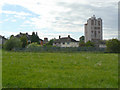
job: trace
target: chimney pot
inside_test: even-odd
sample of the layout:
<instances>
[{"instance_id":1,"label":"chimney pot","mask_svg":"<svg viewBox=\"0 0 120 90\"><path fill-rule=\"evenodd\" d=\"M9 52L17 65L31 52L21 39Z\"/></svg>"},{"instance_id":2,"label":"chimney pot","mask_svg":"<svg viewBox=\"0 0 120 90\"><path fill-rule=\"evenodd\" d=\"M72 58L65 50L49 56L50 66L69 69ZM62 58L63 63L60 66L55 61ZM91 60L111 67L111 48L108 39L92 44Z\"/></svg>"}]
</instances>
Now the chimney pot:
<instances>
[{"instance_id":1,"label":"chimney pot","mask_svg":"<svg viewBox=\"0 0 120 90\"><path fill-rule=\"evenodd\" d=\"M61 38L60 34L59 36L59 40Z\"/></svg>"},{"instance_id":2,"label":"chimney pot","mask_svg":"<svg viewBox=\"0 0 120 90\"><path fill-rule=\"evenodd\" d=\"M68 35L68 38L70 38L70 35Z\"/></svg>"}]
</instances>

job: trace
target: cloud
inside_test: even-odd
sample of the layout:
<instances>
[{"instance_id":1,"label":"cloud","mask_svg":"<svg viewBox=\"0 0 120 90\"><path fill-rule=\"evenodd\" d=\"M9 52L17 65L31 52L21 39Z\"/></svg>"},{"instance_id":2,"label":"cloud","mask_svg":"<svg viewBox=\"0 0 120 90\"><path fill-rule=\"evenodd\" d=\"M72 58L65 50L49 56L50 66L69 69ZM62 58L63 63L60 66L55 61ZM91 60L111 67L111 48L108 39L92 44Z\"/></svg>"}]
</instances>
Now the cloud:
<instances>
[{"instance_id":1,"label":"cloud","mask_svg":"<svg viewBox=\"0 0 120 90\"><path fill-rule=\"evenodd\" d=\"M14 32L5 30L0 30L0 33L1 35L6 37L7 38L8 38L12 35L17 35L18 32Z\"/></svg>"},{"instance_id":2,"label":"cloud","mask_svg":"<svg viewBox=\"0 0 120 90\"><path fill-rule=\"evenodd\" d=\"M86 20L94 14L98 17L101 17L103 20L103 26L107 29L103 29L104 31L104 38L109 38L113 36L112 33L113 33L112 30L117 31L117 4L118 0L108 0L106 1L102 0L98 1L94 0L46 0L48 1L44 0L2 0L1 4L2 6L6 4L13 5L18 5L25 8L33 13L29 13L23 11L19 12L15 11L4 11L3 9L2 13L9 14L13 14L14 16L15 17L20 18L24 20L22 25L19 26L23 28L22 29L25 27L30 26L34 28L34 30L40 32L41 30L41 34L50 36L50 34L53 36L57 35L61 32L66 32L66 34L70 34L70 32L72 32L84 33L84 24L88 21ZM51 31L48 32L48 33L44 34L42 29L43 29L46 28ZM56 34L50 33L52 31L58 33ZM33 14L38 15L36 16L32 16ZM27 20L25 19L28 18ZM29 16L31 17L28 17ZM110 28L112 29L109 29ZM108 32L110 33L107 33Z\"/></svg>"},{"instance_id":3,"label":"cloud","mask_svg":"<svg viewBox=\"0 0 120 90\"><path fill-rule=\"evenodd\" d=\"M103 34L104 34L103 38L106 39L118 38L118 30L115 29L114 31L113 28L104 28ZM108 32L108 30L109 30L109 31Z\"/></svg>"},{"instance_id":4,"label":"cloud","mask_svg":"<svg viewBox=\"0 0 120 90\"><path fill-rule=\"evenodd\" d=\"M3 11L0 13L11 14L22 16L27 16L31 14L23 12L10 11Z\"/></svg>"},{"instance_id":5,"label":"cloud","mask_svg":"<svg viewBox=\"0 0 120 90\"><path fill-rule=\"evenodd\" d=\"M11 22L16 22L16 19L12 19L14 20L11 20Z\"/></svg>"}]
</instances>

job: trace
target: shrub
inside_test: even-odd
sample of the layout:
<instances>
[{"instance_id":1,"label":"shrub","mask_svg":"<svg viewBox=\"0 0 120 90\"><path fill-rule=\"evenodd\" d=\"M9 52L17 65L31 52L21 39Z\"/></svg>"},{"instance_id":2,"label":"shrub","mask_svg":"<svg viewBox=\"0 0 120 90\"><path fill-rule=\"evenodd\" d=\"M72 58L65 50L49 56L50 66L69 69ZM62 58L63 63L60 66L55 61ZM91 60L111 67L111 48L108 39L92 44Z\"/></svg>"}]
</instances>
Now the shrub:
<instances>
[{"instance_id":1,"label":"shrub","mask_svg":"<svg viewBox=\"0 0 120 90\"><path fill-rule=\"evenodd\" d=\"M85 43L81 41L80 43L79 41L79 46L81 47L85 47Z\"/></svg>"},{"instance_id":2,"label":"shrub","mask_svg":"<svg viewBox=\"0 0 120 90\"><path fill-rule=\"evenodd\" d=\"M12 37L8 40L7 40L3 46L4 49L7 50L12 50L16 48L21 48L22 44L22 41L21 43L20 39L13 37Z\"/></svg>"},{"instance_id":3,"label":"shrub","mask_svg":"<svg viewBox=\"0 0 120 90\"><path fill-rule=\"evenodd\" d=\"M40 45L36 42L34 43L32 43L27 46L27 48L32 48L42 46Z\"/></svg>"},{"instance_id":4,"label":"shrub","mask_svg":"<svg viewBox=\"0 0 120 90\"><path fill-rule=\"evenodd\" d=\"M106 44L107 48L107 51L110 52L118 53L119 52L120 54L120 41L117 39L110 39L112 40L108 40Z\"/></svg>"},{"instance_id":5,"label":"shrub","mask_svg":"<svg viewBox=\"0 0 120 90\"><path fill-rule=\"evenodd\" d=\"M53 46L54 39L51 39L49 42L44 45L45 46Z\"/></svg>"},{"instance_id":6,"label":"shrub","mask_svg":"<svg viewBox=\"0 0 120 90\"><path fill-rule=\"evenodd\" d=\"M27 40L28 40L26 36L22 36L20 39L22 43L22 47L25 48L27 45Z\"/></svg>"},{"instance_id":7,"label":"shrub","mask_svg":"<svg viewBox=\"0 0 120 90\"><path fill-rule=\"evenodd\" d=\"M94 47L95 45L93 42L89 41L87 42L86 42L85 46L88 47Z\"/></svg>"}]
</instances>

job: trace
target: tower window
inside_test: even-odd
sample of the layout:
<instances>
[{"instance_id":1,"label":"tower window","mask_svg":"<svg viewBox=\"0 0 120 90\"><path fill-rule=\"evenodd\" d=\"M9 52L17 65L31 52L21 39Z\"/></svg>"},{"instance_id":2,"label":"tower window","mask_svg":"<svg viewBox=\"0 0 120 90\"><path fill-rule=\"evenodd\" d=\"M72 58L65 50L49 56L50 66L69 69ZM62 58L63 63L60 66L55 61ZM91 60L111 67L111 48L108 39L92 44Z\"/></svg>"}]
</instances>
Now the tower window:
<instances>
[{"instance_id":1,"label":"tower window","mask_svg":"<svg viewBox=\"0 0 120 90\"><path fill-rule=\"evenodd\" d=\"M97 28L100 29L100 27Z\"/></svg>"},{"instance_id":2,"label":"tower window","mask_svg":"<svg viewBox=\"0 0 120 90\"><path fill-rule=\"evenodd\" d=\"M96 36L96 30L95 32L95 38Z\"/></svg>"},{"instance_id":3,"label":"tower window","mask_svg":"<svg viewBox=\"0 0 120 90\"><path fill-rule=\"evenodd\" d=\"M95 26L96 24L96 19L95 21Z\"/></svg>"},{"instance_id":4,"label":"tower window","mask_svg":"<svg viewBox=\"0 0 120 90\"><path fill-rule=\"evenodd\" d=\"M100 26L100 21L98 21L98 25Z\"/></svg>"},{"instance_id":5,"label":"tower window","mask_svg":"<svg viewBox=\"0 0 120 90\"><path fill-rule=\"evenodd\" d=\"M91 25L94 25L94 21L92 19L91 21Z\"/></svg>"}]
</instances>

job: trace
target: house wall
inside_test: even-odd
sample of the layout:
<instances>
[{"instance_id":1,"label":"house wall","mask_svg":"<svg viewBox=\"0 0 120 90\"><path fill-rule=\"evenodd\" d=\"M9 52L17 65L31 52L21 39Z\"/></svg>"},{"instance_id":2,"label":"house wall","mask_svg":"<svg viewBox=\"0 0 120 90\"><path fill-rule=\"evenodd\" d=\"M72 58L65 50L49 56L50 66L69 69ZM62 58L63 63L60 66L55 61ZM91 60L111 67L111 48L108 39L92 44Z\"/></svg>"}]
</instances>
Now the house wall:
<instances>
[{"instance_id":1,"label":"house wall","mask_svg":"<svg viewBox=\"0 0 120 90\"><path fill-rule=\"evenodd\" d=\"M67 42L63 43L55 43L57 44L53 43L53 46L62 47L79 47L79 42L68 42L70 43Z\"/></svg>"},{"instance_id":2,"label":"house wall","mask_svg":"<svg viewBox=\"0 0 120 90\"><path fill-rule=\"evenodd\" d=\"M104 44L101 44L100 43L99 48L105 48L108 47Z\"/></svg>"},{"instance_id":3,"label":"house wall","mask_svg":"<svg viewBox=\"0 0 120 90\"><path fill-rule=\"evenodd\" d=\"M43 41L40 41L40 45L44 46L43 45Z\"/></svg>"},{"instance_id":4,"label":"house wall","mask_svg":"<svg viewBox=\"0 0 120 90\"><path fill-rule=\"evenodd\" d=\"M53 43L53 46L60 47L61 47L61 44L59 43L55 43L57 44Z\"/></svg>"},{"instance_id":5,"label":"house wall","mask_svg":"<svg viewBox=\"0 0 120 90\"><path fill-rule=\"evenodd\" d=\"M2 37L0 37L0 46L2 43Z\"/></svg>"},{"instance_id":6,"label":"house wall","mask_svg":"<svg viewBox=\"0 0 120 90\"><path fill-rule=\"evenodd\" d=\"M0 45L5 43L6 41L6 39L2 38L1 36L0 39Z\"/></svg>"},{"instance_id":7,"label":"house wall","mask_svg":"<svg viewBox=\"0 0 120 90\"><path fill-rule=\"evenodd\" d=\"M79 47L79 43L77 42L68 42L70 43L65 42L64 44L62 43L61 42L61 47Z\"/></svg>"}]
</instances>

